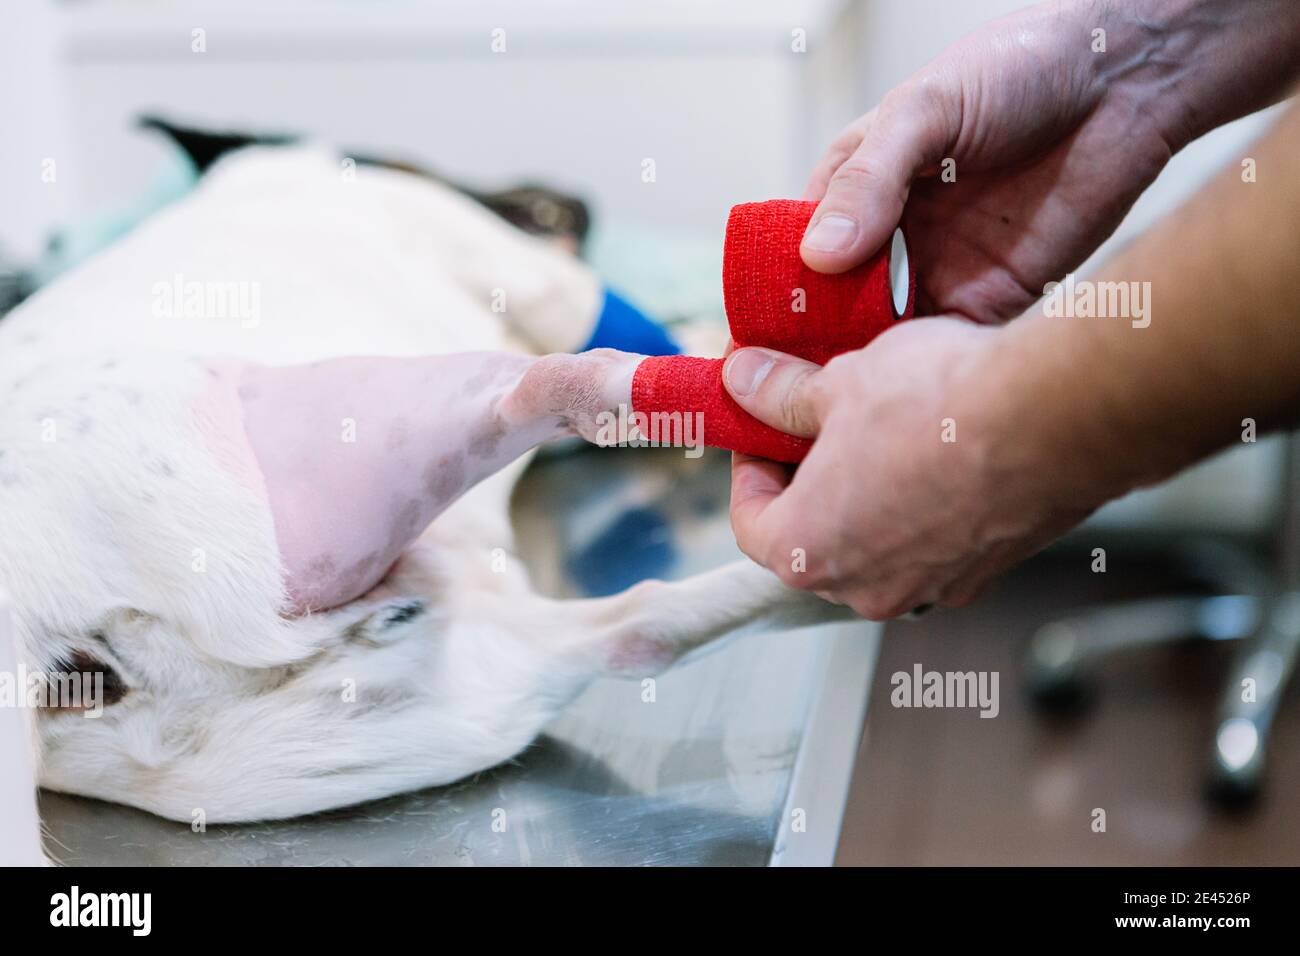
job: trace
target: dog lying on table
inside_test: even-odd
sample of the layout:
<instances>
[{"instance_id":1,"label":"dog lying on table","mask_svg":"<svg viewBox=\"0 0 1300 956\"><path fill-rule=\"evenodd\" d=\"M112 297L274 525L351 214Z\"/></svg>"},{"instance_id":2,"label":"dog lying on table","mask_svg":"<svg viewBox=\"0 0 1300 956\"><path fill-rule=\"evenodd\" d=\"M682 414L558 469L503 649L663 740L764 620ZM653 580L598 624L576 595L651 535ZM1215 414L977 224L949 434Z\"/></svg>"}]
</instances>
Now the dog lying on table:
<instances>
[{"instance_id":1,"label":"dog lying on table","mask_svg":"<svg viewBox=\"0 0 1300 956\"><path fill-rule=\"evenodd\" d=\"M369 165L347 169L326 149L246 148L219 160L196 191L21 306L0 324L0 587L10 594L19 659L34 672L100 675L104 693L100 718L55 705L36 711L36 785L132 805L177 820L242 821L294 816L456 780L514 756L594 678L658 673L692 650L744 627L791 627L839 616L840 612L745 561L674 583L647 581L611 598L555 601L534 592L512 549L507 499L534 446L561 435L592 437L597 417L627 402L637 355L607 350L567 355L583 343L571 318L600 309L601 284L577 259L515 228L445 184Z\"/></svg>"}]
</instances>

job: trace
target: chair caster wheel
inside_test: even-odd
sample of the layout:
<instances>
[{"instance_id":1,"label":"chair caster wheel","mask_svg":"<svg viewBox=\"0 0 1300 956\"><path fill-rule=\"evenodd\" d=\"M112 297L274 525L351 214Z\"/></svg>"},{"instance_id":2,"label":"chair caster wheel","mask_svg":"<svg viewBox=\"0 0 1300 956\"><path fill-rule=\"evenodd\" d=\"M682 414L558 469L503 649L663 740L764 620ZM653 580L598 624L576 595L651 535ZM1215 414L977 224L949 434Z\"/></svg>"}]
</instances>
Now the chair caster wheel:
<instances>
[{"instance_id":1,"label":"chair caster wheel","mask_svg":"<svg viewBox=\"0 0 1300 956\"><path fill-rule=\"evenodd\" d=\"M1225 810L1240 811L1250 808L1256 803L1262 791L1263 769L1263 735L1257 723L1243 717L1231 717L1221 722L1218 728L1211 766L1207 781L1207 794L1212 803Z\"/></svg>"},{"instance_id":2,"label":"chair caster wheel","mask_svg":"<svg viewBox=\"0 0 1300 956\"><path fill-rule=\"evenodd\" d=\"M1089 686L1078 674L1069 676L1037 674L1031 674L1027 677L1027 693L1032 704L1043 713L1061 716L1075 715L1087 709L1091 701L1092 694Z\"/></svg>"},{"instance_id":3,"label":"chair caster wheel","mask_svg":"<svg viewBox=\"0 0 1300 956\"><path fill-rule=\"evenodd\" d=\"M1206 784L1206 796L1209 802L1219 809L1229 813L1247 813L1257 806L1262 792L1262 787L1258 779L1240 779L1215 773L1208 778Z\"/></svg>"},{"instance_id":4,"label":"chair caster wheel","mask_svg":"<svg viewBox=\"0 0 1300 956\"><path fill-rule=\"evenodd\" d=\"M1035 706L1047 713L1066 715L1078 713L1086 707L1089 697L1078 655L1079 641L1074 629L1067 624L1057 623L1040 628L1031 638L1025 677L1028 695Z\"/></svg>"}]
</instances>

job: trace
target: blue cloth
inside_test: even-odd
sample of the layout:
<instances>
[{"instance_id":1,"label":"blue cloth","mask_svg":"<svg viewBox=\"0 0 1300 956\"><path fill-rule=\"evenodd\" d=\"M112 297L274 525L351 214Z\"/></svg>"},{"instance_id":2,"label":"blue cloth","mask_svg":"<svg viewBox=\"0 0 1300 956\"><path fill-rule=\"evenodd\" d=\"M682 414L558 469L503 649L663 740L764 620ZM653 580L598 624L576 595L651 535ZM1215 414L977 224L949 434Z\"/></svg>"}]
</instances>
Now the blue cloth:
<instances>
[{"instance_id":1,"label":"blue cloth","mask_svg":"<svg viewBox=\"0 0 1300 956\"><path fill-rule=\"evenodd\" d=\"M682 349L661 326L611 290L606 288L601 310L590 338L580 351L598 348L608 348L648 355L679 355Z\"/></svg>"},{"instance_id":2,"label":"blue cloth","mask_svg":"<svg viewBox=\"0 0 1300 956\"><path fill-rule=\"evenodd\" d=\"M639 507L627 511L586 546L566 560L566 570L583 595L591 597L609 596L620 592L643 580L666 577L678 558L669 517L657 508Z\"/></svg>"}]
</instances>

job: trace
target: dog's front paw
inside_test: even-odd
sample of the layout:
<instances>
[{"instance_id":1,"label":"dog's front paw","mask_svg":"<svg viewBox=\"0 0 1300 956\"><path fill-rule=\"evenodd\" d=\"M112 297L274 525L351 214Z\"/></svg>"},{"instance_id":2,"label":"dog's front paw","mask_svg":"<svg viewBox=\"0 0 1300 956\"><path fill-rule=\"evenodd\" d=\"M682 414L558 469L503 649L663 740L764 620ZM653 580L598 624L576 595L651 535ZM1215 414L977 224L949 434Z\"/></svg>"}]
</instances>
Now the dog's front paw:
<instances>
[{"instance_id":1,"label":"dog's front paw","mask_svg":"<svg viewBox=\"0 0 1300 956\"><path fill-rule=\"evenodd\" d=\"M575 355L556 354L540 357L525 373L503 402L503 409L510 420L523 421L553 418L564 427L589 441L599 443L610 416L617 416L620 406L625 410L630 406L632 379L642 356L610 349L597 349Z\"/></svg>"}]
</instances>

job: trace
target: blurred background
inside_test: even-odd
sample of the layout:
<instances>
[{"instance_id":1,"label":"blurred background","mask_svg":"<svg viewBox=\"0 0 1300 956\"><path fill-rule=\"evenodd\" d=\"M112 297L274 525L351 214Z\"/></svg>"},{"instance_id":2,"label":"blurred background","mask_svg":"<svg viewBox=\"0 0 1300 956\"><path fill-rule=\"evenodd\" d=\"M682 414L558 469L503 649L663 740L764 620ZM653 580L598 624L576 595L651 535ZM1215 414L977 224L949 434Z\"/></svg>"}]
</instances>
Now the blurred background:
<instances>
[{"instance_id":1,"label":"blurred background","mask_svg":"<svg viewBox=\"0 0 1300 956\"><path fill-rule=\"evenodd\" d=\"M536 182L585 199L594 223L583 255L663 321L721 320L721 238L727 210L738 202L799 195L814 162L837 131L960 35L1023 4L1012 0L665 0L651 3L550 0L463 3L390 0L22 0L0 12L0 124L0 309L125 232L144 216L193 188L196 172L169 140L136 127L142 113L201 128L314 138L367 154L412 161L474 188L495 190ZM1008 577L976 608L887 626L837 860L847 863L1298 863L1300 842L1293 809L1300 791L1300 722L1284 698L1294 650L1285 633L1232 641L1270 627L1269 596L1281 590L1276 550L1286 522L1285 443L1274 439L1244 445L1166 486L1118 501L1057 547ZM1261 113L1216 131L1178 156L1098 257L1151 224L1224 164L1237 161L1270 119ZM981 721L972 712L894 710L887 677L916 663L938 670L996 669L1002 673L1002 715ZM1271 677L1276 694L1244 715L1226 708L1240 665ZM1069 617L1081 609L1152 596L1174 598L1115 618ZM1090 831L1088 813L1104 806L1112 823L1104 835ZM1241 595L1238 603L1204 603L1216 594ZM1106 571L1094 571L1097 548L1105 550Z\"/></svg>"}]
</instances>

